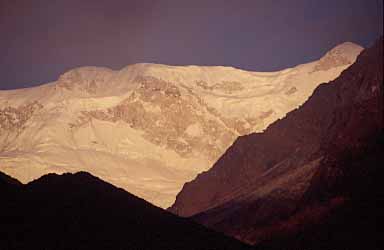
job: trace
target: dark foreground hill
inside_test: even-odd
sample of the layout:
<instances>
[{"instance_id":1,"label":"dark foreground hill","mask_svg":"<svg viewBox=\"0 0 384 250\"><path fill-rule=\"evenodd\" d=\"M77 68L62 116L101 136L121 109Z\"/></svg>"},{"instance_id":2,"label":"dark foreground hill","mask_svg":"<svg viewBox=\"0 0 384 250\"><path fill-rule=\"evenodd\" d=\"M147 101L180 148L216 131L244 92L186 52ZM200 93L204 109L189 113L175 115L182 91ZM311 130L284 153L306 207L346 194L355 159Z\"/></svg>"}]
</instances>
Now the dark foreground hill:
<instances>
[{"instance_id":1,"label":"dark foreground hill","mask_svg":"<svg viewBox=\"0 0 384 250\"><path fill-rule=\"evenodd\" d=\"M211 231L200 225L193 223L188 219L180 218L148 203L85 172L80 172L75 174L65 174L61 175L51 174L42 177L28 184L24 185L4 174L0 173L0 250L7 250L40 249L38 250L85 249L170 250L199 250L250 249L238 241Z\"/></svg>"},{"instance_id":2,"label":"dark foreground hill","mask_svg":"<svg viewBox=\"0 0 384 250\"><path fill-rule=\"evenodd\" d=\"M215 164L209 171L201 174L193 181L184 185L170 211L183 216L192 216L197 221L217 230L252 244L279 249L380 249L378 244L380 219L383 199L382 182L384 178L382 172L384 164L382 139L384 126L383 115L383 40L381 39L371 48L367 49L360 54L357 61L332 82L320 85L306 103L296 110L289 113L285 118L274 123L263 133L258 133L240 137Z\"/></svg>"}]
</instances>

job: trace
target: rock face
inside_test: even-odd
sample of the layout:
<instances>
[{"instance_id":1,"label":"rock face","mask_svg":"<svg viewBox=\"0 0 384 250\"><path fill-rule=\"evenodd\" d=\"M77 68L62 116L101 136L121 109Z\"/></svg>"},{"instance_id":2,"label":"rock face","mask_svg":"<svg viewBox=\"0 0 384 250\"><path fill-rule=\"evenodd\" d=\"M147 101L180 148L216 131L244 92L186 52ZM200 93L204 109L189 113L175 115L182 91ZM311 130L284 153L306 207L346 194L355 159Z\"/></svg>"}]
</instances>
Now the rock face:
<instances>
[{"instance_id":1,"label":"rock face","mask_svg":"<svg viewBox=\"0 0 384 250\"><path fill-rule=\"evenodd\" d=\"M374 176L375 165L354 164L354 159L361 159L372 143L383 131L384 126L383 115L383 40L380 40L374 47L363 51L354 64L346 70L334 81L319 86L305 104L290 113L284 118L271 124L263 133L256 133L240 137L235 142L215 164L209 171L199 174L195 180L185 184L170 211L182 216L193 216L199 222L249 243L255 244L270 238L277 232L287 230L291 232L309 221L318 222L334 209L346 203L351 197L358 183L367 183L359 179L367 172Z\"/></svg>"},{"instance_id":2,"label":"rock face","mask_svg":"<svg viewBox=\"0 0 384 250\"><path fill-rule=\"evenodd\" d=\"M60 175L52 174L44 176L30 183L24 185L0 172L1 221L0 230L1 235L0 240L1 249L82 249L123 249L130 250L134 249L147 250L157 249L162 250L204 250L208 249L227 250L245 250L251 248L242 243L218 233L212 231L187 219L182 219L154 206L147 202L84 172Z\"/></svg>"},{"instance_id":3,"label":"rock face","mask_svg":"<svg viewBox=\"0 0 384 250\"><path fill-rule=\"evenodd\" d=\"M150 64L131 65L117 72L106 68L85 67L72 70L60 76L57 81L34 88L0 92L0 170L26 182L48 173L87 171L112 183L161 207L169 207L185 182L193 179L199 173L208 169L219 158L238 136L264 130L268 125L305 102L319 84L334 79L355 60L362 48L349 42L336 47L318 61L279 71L266 73L245 71L229 67L206 67L190 66L180 67Z\"/></svg>"}]
</instances>

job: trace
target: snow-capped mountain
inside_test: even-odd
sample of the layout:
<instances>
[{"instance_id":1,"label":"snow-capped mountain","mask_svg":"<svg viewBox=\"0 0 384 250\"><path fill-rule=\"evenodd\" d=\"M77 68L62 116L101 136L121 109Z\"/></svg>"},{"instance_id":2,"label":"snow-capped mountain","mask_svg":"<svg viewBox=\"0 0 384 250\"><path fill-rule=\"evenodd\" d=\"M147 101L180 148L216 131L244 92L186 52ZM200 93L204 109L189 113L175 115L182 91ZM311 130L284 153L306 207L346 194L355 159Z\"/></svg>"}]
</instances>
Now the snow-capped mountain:
<instances>
[{"instance_id":1,"label":"snow-capped mountain","mask_svg":"<svg viewBox=\"0 0 384 250\"><path fill-rule=\"evenodd\" d=\"M305 102L319 84L333 80L354 61L363 48L352 43L343 43L325 54L320 60L275 72L251 72L230 67L196 66L172 66L153 64L137 64L128 66L118 71L105 68L91 67L78 68L61 75L57 81L32 88L7 91L0 91L0 170L24 182L29 181L51 172L57 173L87 171L148 201L160 207L169 207L185 182L192 180L197 174L210 168L239 135L262 131L270 124Z\"/></svg>"}]
</instances>

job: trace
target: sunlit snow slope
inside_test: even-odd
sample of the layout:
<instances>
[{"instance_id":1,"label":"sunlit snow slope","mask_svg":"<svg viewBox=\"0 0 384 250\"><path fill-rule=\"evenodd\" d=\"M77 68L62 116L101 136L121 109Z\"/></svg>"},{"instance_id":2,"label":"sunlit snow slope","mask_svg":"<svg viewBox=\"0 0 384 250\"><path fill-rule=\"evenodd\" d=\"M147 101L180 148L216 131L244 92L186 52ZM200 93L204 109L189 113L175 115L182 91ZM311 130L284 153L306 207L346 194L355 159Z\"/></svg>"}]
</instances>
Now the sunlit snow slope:
<instances>
[{"instance_id":1,"label":"sunlit snow slope","mask_svg":"<svg viewBox=\"0 0 384 250\"><path fill-rule=\"evenodd\" d=\"M233 142L237 136L263 130L271 123L302 104L319 84L334 79L355 60L363 48L352 43L343 43L330 51L317 61L276 72L251 72L229 67L172 66L153 64L137 64L128 66L119 71L114 71L107 68L85 67L72 70L64 74L55 82L32 88L7 91L0 91L0 170L26 182L51 172L59 173L85 170L161 207L167 207L173 203L176 195L186 181L190 181L199 173L208 169Z\"/></svg>"}]
</instances>

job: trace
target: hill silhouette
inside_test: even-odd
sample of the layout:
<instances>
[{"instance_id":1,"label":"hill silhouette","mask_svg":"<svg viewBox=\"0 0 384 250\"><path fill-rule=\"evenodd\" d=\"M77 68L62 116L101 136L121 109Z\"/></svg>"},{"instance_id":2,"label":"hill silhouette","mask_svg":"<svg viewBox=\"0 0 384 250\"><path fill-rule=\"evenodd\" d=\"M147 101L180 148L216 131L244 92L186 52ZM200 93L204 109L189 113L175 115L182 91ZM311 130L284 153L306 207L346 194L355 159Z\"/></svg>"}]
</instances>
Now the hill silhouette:
<instances>
[{"instance_id":1,"label":"hill silhouette","mask_svg":"<svg viewBox=\"0 0 384 250\"><path fill-rule=\"evenodd\" d=\"M193 223L188 219L180 218L128 193L85 172L81 172L74 174L65 174L61 175L49 174L27 184L23 185L16 180L4 174L0 173L0 195L1 199L0 228L0 250L41 249L116 249L141 250L164 249L168 250L187 249L221 250L230 249L249 249L247 246L233 239L207 229L203 226Z\"/></svg>"}]
</instances>

